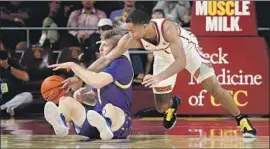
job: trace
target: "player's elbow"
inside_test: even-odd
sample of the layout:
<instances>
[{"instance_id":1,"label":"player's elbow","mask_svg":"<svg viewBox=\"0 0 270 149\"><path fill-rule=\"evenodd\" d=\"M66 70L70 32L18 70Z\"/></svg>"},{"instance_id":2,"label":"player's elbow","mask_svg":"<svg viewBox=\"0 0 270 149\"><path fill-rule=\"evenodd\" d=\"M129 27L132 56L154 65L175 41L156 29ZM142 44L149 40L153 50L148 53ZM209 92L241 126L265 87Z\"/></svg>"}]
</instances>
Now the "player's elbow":
<instances>
[{"instance_id":1,"label":"player's elbow","mask_svg":"<svg viewBox=\"0 0 270 149\"><path fill-rule=\"evenodd\" d=\"M106 84L103 83L105 82L99 79L88 79L88 81L86 83L92 87L98 89L99 89L105 86Z\"/></svg>"},{"instance_id":2,"label":"player's elbow","mask_svg":"<svg viewBox=\"0 0 270 149\"><path fill-rule=\"evenodd\" d=\"M178 65L179 67L179 69L181 69L185 67L186 65L186 58L184 57L182 58L176 58L175 61Z\"/></svg>"},{"instance_id":3,"label":"player's elbow","mask_svg":"<svg viewBox=\"0 0 270 149\"><path fill-rule=\"evenodd\" d=\"M93 82L91 86L96 89L99 89L105 86L103 84L99 82L95 82L94 84Z\"/></svg>"}]
</instances>

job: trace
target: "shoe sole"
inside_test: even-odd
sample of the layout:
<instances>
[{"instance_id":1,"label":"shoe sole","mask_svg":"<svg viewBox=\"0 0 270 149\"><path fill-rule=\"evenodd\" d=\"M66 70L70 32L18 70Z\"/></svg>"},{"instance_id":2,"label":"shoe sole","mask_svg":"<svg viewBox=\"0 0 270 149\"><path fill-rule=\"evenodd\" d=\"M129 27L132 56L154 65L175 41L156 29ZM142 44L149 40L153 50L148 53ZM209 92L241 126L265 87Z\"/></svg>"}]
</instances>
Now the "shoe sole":
<instances>
[{"instance_id":1,"label":"shoe sole","mask_svg":"<svg viewBox=\"0 0 270 149\"><path fill-rule=\"evenodd\" d=\"M256 138L256 135L254 135L250 133L243 133L243 137L246 138Z\"/></svg>"},{"instance_id":2,"label":"shoe sole","mask_svg":"<svg viewBox=\"0 0 270 149\"><path fill-rule=\"evenodd\" d=\"M113 138L113 134L111 130L108 126L106 121L104 117L103 117L98 113L95 111L91 110L87 112L87 119L90 125L92 125L92 126L97 128L100 133L100 138L103 140L109 140Z\"/></svg>"},{"instance_id":3,"label":"shoe sole","mask_svg":"<svg viewBox=\"0 0 270 149\"><path fill-rule=\"evenodd\" d=\"M48 102L45 104L44 111L44 116L47 121L48 122L52 125L56 135L59 136L66 136L68 133L68 129L65 125L64 127L63 124L61 117L60 119L60 113L58 107L52 102Z\"/></svg>"},{"instance_id":4,"label":"shoe sole","mask_svg":"<svg viewBox=\"0 0 270 149\"><path fill-rule=\"evenodd\" d=\"M165 130L169 130L173 128L174 128L174 127L177 122L177 117L175 121L173 124L170 128L165 128Z\"/></svg>"}]
</instances>

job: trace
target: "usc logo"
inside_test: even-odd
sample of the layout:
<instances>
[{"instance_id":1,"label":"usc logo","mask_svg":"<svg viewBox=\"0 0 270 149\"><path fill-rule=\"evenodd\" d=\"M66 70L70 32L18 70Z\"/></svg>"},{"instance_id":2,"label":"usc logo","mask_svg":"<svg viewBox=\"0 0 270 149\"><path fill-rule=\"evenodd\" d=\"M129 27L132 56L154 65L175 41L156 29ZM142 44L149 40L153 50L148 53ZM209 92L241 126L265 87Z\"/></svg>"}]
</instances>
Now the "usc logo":
<instances>
[{"instance_id":1,"label":"usc logo","mask_svg":"<svg viewBox=\"0 0 270 149\"><path fill-rule=\"evenodd\" d=\"M243 102L243 98L242 100L240 99L242 95L243 96L247 97L248 96L248 92L245 90L239 90L235 92L234 92L230 90L229 89L229 93L233 96L234 103L235 102L238 107L245 107L248 103L248 101ZM221 104L216 102L215 98L212 96L211 97L211 103L214 107L218 107L222 105Z\"/></svg>"}]
</instances>

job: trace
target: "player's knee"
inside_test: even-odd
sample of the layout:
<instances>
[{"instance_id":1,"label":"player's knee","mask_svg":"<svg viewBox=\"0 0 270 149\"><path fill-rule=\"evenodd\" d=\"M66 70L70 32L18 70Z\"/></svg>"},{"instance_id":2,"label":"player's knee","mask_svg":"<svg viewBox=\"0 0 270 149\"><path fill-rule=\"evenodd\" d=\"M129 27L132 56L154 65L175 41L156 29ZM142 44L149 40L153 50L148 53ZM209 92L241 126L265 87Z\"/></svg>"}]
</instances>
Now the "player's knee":
<instances>
[{"instance_id":1,"label":"player's knee","mask_svg":"<svg viewBox=\"0 0 270 149\"><path fill-rule=\"evenodd\" d=\"M59 100L59 105L64 106L69 106L72 102L73 98L69 97L61 97Z\"/></svg>"},{"instance_id":2,"label":"player's knee","mask_svg":"<svg viewBox=\"0 0 270 149\"><path fill-rule=\"evenodd\" d=\"M107 103L104 107L104 109L109 110L107 111L111 111L115 108L114 107L113 105L109 103L108 105Z\"/></svg>"},{"instance_id":3,"label":"player's knee","mask_svg":"<svg viewBox=\"0 0 270 149\"><path fill-rule=\"evenodd\" d=\"M105 117L110 117L111 114L112 116L113 112L114 114L115 106L109 103L110 104L106 104L104 107L102 112Z\"/></svg>"}]
</instances>

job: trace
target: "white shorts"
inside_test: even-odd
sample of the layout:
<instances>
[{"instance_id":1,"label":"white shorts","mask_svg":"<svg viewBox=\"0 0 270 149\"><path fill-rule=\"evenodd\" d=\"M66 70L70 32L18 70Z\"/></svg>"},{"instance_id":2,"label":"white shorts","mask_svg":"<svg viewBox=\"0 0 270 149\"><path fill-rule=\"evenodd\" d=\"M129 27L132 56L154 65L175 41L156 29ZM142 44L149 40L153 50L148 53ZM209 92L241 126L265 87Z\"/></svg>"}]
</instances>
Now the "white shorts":
<instances>
[{"instance_id":1,"label":"white shorts","mask_svg":"<svg viewBox=\"0 0 270 149\"><path fill-rule=\"evenodd\" d=\"M190 46L190 48L186 50L185 49L186 59L186 65L185 67L193 77L195 73L200 67L200 74L196 80L201 83L204 80L214 75L215 75L214 69L209 65L211 65L210 61L206 59L203 57L203 53L197 49L196 48L195 46ZM154 53L155 59L154 57L153 75L159 74L159 73L163 71L173 63L174 61L172 54L168 54L163 51L155 51ZM162 81L158 84L153 87L153 90L154 94L162 94L171 93L175 85L177 77L177 74L174 75Z\"/></svg>"},{"instance_id":2,"label":"white shorts","mask_svg":"<svg viewBox=\"0 0 270 149\"><path fill-rule=\"evenodd\" d=\"M159 73L163 71L174 62L174 58L173 58L172 54L168 54L163 51L155 51L154 54L154 60L153 71L153 75L159 74ZM162 81L158 84L153 87L153 90L154 94L164 94L172 92L173 89L176 81L177 75L177 74L174 75Z\"/></svg>"}]
</instances>

